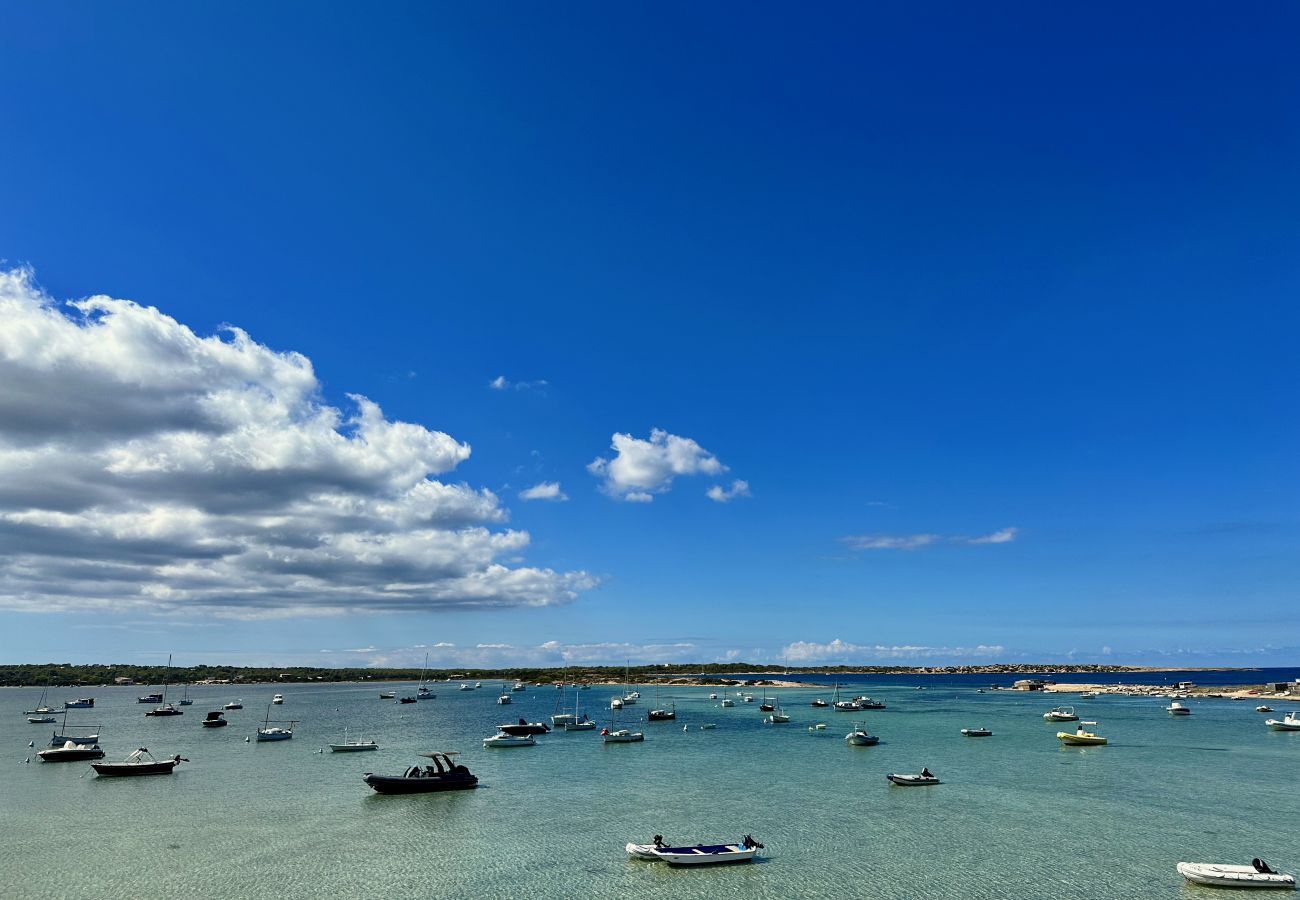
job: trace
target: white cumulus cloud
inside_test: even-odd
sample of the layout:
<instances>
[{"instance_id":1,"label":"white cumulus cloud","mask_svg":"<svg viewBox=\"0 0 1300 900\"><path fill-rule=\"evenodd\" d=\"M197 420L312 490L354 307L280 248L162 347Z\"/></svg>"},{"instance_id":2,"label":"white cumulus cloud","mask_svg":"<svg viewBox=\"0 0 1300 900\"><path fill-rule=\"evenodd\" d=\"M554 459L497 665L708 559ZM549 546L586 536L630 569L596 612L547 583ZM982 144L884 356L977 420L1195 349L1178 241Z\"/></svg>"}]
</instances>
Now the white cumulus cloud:
<instances>
[{"instance_id":1,"label":"white cumulus cloud","mask_svg":"<svg viewBox=\"0 0 1300 900\"><path fill-rule=\"evenodd\" d=\"M423 425L389 420L375 402L353 394L347 411L324 402L311 362L301 354L271 350L233 326L222 335L203 337L155 308L100 295L61 307L37 288L28 270L0 272L0 547L0 608L33 611L84 609L169 611L197 607L239 616L337 613L350 610L545 605L567 602L596 583L588 574L502 564L528 547L528 533L502 527L508 516L491 490L438 480L471 455L469 445Z\"/></svg>"},{"instance_id":2,"label":"white cumulus cloud","mask_svg":"<svg viewBox=\"0 0 1300 900\"><path fill-rule=\"evenodd\" d=\"M711 486L706 492L706 496L715 502L726 503L739 497L747 497L751 496L749 484L746 480L735 479L730 487L725 489L718 485Z\"/></svg>"},{"instance_id":3,"label":"white cumulus cloud","mask_svg":"<svg viewBox=\"0 0 1300 900\"><path fill-rule=\"evenodd\" d=\"M613 459L597 458L588 465L588 472L601 479L601 490L611 497L636 502L652 502L654 495L667 492L676 476L724 474L728 469L718 459L692 439L678 436L657 428L652 430L649 440L638 439L629 434L615 433L612 437L611 448L616 451Z\"/></svg>"},{"instance_id":4,"label":"white cumulus cloud","mask_svg":"<svg viewBox=\"0 0 1300 900\"><path fill-rule=\"evenodd\" d=\"M789 665L815 665L825 663L839 663L844 664L897 661L902 660L934 660L941 659L968 660L972 658L995 658L1006 653L1002 645L980 645L973 647L939 647L919 645L861 645L842 641L838 638L826 643L797 641L785 646L780 653L780 658Z\"/></svg>"},{"instance_id":5,"label":"white cumulus cloud","mask_svg":"<svg viewBox=\"0 0 1300 900\"><path fill-rule=\"evenodd\" d=\"M543 482L519 492L519 498L526 500L543 500L557 502L568 501L568 496L562 491L559 482Z\"/></svg>"}]
</instances>

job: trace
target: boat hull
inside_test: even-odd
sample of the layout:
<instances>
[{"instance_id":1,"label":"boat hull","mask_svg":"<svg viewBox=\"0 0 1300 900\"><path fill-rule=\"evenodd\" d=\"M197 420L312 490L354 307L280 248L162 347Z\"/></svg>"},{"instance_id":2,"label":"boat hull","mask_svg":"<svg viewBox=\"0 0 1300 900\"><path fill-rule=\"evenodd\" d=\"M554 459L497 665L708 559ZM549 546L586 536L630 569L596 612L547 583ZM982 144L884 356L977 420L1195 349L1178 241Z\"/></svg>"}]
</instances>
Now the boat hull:
<instances>
[{"instance_id":1,"label":"boat hull","mask_svg":"<svg viewBox=\"0 0 1300 900\"><path fill-rule=\"evenodd\" d=\"M890 774L885 777L893 784L901 786L923 786L936 785L941 783L940 779L933 777L925 777L918 775L910 775Z\"/></svg>"},{"instance_id":2,"label":"boat hull","mask_svg":"<svg viewBox=\"0 0 1300 900\"><path fill-rule=\"evenodd\" d=\"M71 748L61 747L39 751L38 755L43 762L79 761L102 759L106 753L96 745L92 747L81 747Z\"/></svg>"},{"instance_id":3,"label":"boat hull","mask_svg":"<svg viewBox=\"0 0 1300 900\"><path fill-rule=\"evenodd\" d=\"M1098 746L1107 744L1107 739L1096 735L1088 734L1080 735L1076 733L1066 732L1057 732L1057 738L1064 744L1083 746Z\"/></svg>"},{"instance_id":4,"label":"boat hull","mask_svg":"<svg viewBox=\"0 0 1300 900\"><path fill-rule=\"evenodd\" d=\"M379 749L376 742L362 742L358 743L330 744L329 746L332 752L352 752L375 751Z\"/></svg>"},{"instance_id":5,"label":"boat hull","mask_svg":"<svg viewBox=\"0 0 1300 900\"><path fill-rule=\"evenodd\" d=\"M747 848L740 844L732 845L703 845L695 847L660 847L653 845L640 845L629 843L625 848L629 855L646 860L667 862L670 866L686 866L711 865L752 861L759 851L757 847Z\"/></svg>"},{"instance_id":6,"label":"boat hull","mask_svg":"<svg viewBox=\"0 0 1300 900\"><path fill-rule=\"evenodd\" d=\"M99 776L106 777L140 776L171 774L177 764L173 759L160 762L138 763L92 763L92 767Z\"/></svg>"},{"instance_id":7,"label":"boat hull","mask_svg":"<svg viewBox=\"0 0 1300 900\"><path fill-rule=\"evenodd\" d=\"M387 776L369 774L364 777L365 783L380 794L411 794L471 789L477 787L478 779L475 775L459 776L437 776L421 777Z\"/></svg>"},{"instance_id":8,"label":"boat hull","mask_svg":"<svg viewBox=\"0 0 1300 900\"><path fill-rule=\"evenodd\" d=\"M271 742L282 741L292 739L294 733L286 731L277 731L267 732L259 730L256 737L257 742Z\"/></svg>"},{"instance_id":9,"label":"boat hull","mask_svg":"<svg viewBox=\"0 0 1300 900\"><path fill-rule=\"evenodd\" d=\"M856 746L871 746L876 745L879 741L879 737L872 735L855 733L846 736L846 741L849 745Z\"/></svg>"},{"instance_id":10,"label":"boat hull","mask_svg":"<svg viewBox=\"0 0 1300 900\"><path fill-rule=\"evenodd\" d=\"M1176 868L1185 879L1194 883L1221 887L1294 890L1296 885L1295 878L1289 874L1279 873L1262 873L1248 866L1179 862Z\"/></svg>"}]
</instances>

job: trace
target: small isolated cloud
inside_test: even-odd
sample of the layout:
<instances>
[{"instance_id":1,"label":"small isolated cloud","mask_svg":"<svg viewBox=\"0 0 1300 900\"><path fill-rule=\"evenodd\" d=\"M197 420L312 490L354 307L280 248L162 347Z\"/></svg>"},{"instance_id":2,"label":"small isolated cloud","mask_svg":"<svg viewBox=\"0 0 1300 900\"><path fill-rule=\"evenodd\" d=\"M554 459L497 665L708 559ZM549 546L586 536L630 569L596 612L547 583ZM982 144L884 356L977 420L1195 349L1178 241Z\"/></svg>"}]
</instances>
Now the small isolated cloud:
<instances>
[{"instance_id":1,"label":"small isolated cloud","mask_svg":"<svg viewBox=\"0 0 1300 900\"><path fill-rule=\"evenodd\" d=\"M854 535L846 536L839 539L852 550L913 550L928 546L942 539L939 535L931 534L914 534L912 535Z\"/></svg>"},{"instance_id":2,"label":"small isolated cloud","mask_svg":"<svg viewBox=\"0 0 1300 900\"><path fill-rule=\"evenodd\" d=\"M1015 527L1009 527L997 531L987 535L973 538L965 539L964 543L972 545L999 544L1009 543L1015 540L1019 530Z\"/></svg>"},{"instance_id":3,"label":"small isolated cloud","mask_svg":"<svg viewBox=\"0 0 1300 900\"><path fill-rule=\"evenodd\" d=\"M787 664L798 665L833 663L846 664L904 660L934 660L943 659L966 660L974 658L995 658L1005 654L1005 648L1000 645L980 645L973 647L939 647L920 645L860 645L843 641L837 638L827 643L800 641L793 642L782 649L780 656Z\"/></svg>"},{"instance_id":4,"label":"small isolated cloud","mask_svg":"<svg viewBox=\"0 0 1300 900\"><path fill-rule=\"evenodd\" d=\"M726 503L738 497L751 497L748 481L737 479L732 482L730 488L725 489L718 485L711 486L706 492L706 496L715 502Z\"/></svg>"},{"instance_id":5,"label":"small isolated cloud","mask_svg":"<svg viewBox=\"0 0 1300 900\"><path fill-rule=\"evenodd\" d=\"M727 467L692 439L678 436L657 428L652 430L649 440L635 438L629 434L614 433L610 447L617 452L613 459L598 458L588 465L588 472L602 480L601 491L614 498L635 502L652 502L654 495L668 492L675 477L700 474L717 476L727 472Z\"/></svg>"},{"instance_id":6,"label":"small isolated cloud","mask_svg":"<svg viewBox=\"0 0 1300 900\"><path fill-rule=\"evenodd\" d=\"M518 391L541 390L548 387L549 381L542 379L511 382L501 374L487 383L490 389L499 391L514 390Z\"/></svg>"},{"instance_id":7,"label":"small isolated cloud","mask_svg":"<svg viewBox=\"0 0 1300 900\"><path fill-rule=\"evenodd\" d=\"M568 496L562 491L559 482L543 482L519 492L519 498L527 501L538 500L557 502L568 501Z\"/></svg>"},{"instance_id":8,"label":"small isolated cloud","mask_svg":"<svg viewBox=\"0 0 1300 900\"><path fill-rule=\"evenodd\" d=\"M849 535L838 540L854 551L875 550L915 550L939 544L956 544L972 546L1004 544L1014 541L1018 533L1018 528L1008 527L987 535L976 537L950 536L928 533L904 535L887 535L883 534Z\"/></svg>"},{"instance_id":9,"label":"small isolated cloud","mask_svg":"<svg viewBox=\"0 0 1300 900\"><path fill-rule=\"evenodd\" d=\"M596 582L584 572L561 572L514 563L531 541L527 532L504 527L508 514L492 491L440 478L471 456L471 446L420 424L392 420L369 398L350 394L345 409L326 403L310 360L298 353L270 349L236 327L205 337L153 307L101 295L61 305L38 289L29 270L0 272L0 609L36 612L80 610L170 612L199 609L235 618L383 611L540 606L569 602Z\"/></svg>"}]
</instances>

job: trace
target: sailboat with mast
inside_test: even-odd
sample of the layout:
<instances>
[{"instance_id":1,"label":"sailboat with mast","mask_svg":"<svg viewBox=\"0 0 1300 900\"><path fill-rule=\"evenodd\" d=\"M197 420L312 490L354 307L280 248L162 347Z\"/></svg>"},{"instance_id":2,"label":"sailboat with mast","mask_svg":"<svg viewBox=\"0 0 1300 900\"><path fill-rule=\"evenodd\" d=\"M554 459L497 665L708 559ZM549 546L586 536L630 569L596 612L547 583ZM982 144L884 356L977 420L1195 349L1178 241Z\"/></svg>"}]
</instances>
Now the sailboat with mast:
<instances>
[{"instance_id":1,"label":"sailboat with mast","mask_svg":"<svg viewBox=\"0 0 1300 900\"><path fill-rule=\"evenodd\" d=\"M436 698L436 694L427 686L426 680L428 653L426 652L419 685L415 696L417 700L432 700Z\"/></svg>"},{"instance_id":2,"label":"sailboat with mast","mask_svg":"<svg viewBox=\"0 0 1300 900\"><path fill-rule=\"evenodd\" d=\"M655 708L650 711L648 715L648 721L667 721L676 719L675 702L670 702L670 705L666 707L660 705L659 698L659 686L656 681L655 692Z\"/></svg>"},{"instance_id":3,"label":"sailboat with mast","mask_svg":"<svg viewBox=\"0 0 1300 900\"><path fill-rule=\"evenodd\" d=\"M168 685L165 681L161 699L161 705L145 713L146 716L157 717L162 717L183 715L183 711L171 704L166 702L166 696ZM168 680L170 675L170 670L172 662L172 655L169 653L168 664Z\"/></svg>"},{"instance_id":4,"label":"sailboat with mast","mask_svg":"<svg viewBox=\"0 0 1300 900\"><path fill-rule=\"evenodd\" d=\"M277 722L277 726L271 726L269 718L272 705L268 704L267 713L263 726L257 729L256 736L256 742L268 742L292 739L294 727L297 725L297 721ZM278 727L284 724L288 727Z\"/></svg>"},{"instance_id":5,"label":"sailboat with mast","mask_svg":"<svg viewBox=\"0 0 1300 900\"><path fill-rule=\"evenodd\" d=\"M46 705L46 697L48 690L48 686L43 689L39 702L35 709L24 711L24 715L28 716L27 722L34 724L48 724L56 721L54 714L58 711Z\"/></svg>"},{"instance_id":6,"label":"sailboat with mast","mask_svg":"<svg viewBox=\"0 0 1300 900\"><path fill-rule=\"evenodd\" d=\"M576 711L577 699L577 691L574 689L575 707L575 713L569 713L564 709L566 684L562 674L562 679L558 687L554 709L550 719L552 725L559 728L567 728L577 721Z\"/></svg>"}]
</instances>

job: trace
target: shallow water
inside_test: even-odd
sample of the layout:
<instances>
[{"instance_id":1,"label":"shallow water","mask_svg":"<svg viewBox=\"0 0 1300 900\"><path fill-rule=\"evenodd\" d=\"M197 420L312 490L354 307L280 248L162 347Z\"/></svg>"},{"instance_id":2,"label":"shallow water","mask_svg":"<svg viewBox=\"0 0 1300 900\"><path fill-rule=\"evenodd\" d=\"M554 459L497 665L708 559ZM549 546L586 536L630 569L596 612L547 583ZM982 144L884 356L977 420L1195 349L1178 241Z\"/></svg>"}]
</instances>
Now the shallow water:
<instances>
[{"instance_id":1,"label":"shallow water","mask_svg":"<svg viewBox=\"0 0 1300 900\"><path fill-rule=\"evenodd\" d=\"M1300 868L1294 793L1300 734L1270 732L1250 702L1192 700L1193 716L1169 717L1160 699L1109 697L1074 703L1112 742L1104 748L1061 748L1041 713L1065 698L1006 692L976 694L974 684L916 688L873 679L868 691L890 708L856 715L808 706L824 689L777 690L792 725L765 726L757 702L724 709L706 698L711 688L673 688L678 721L646 724L644 744L603 745L597 732L553 732L532 747L483 750L481 742L497 722L547 719L559 693L550 685L516 693L510 706L495 705L499 684L466 693L438 683L436 700L407 706L379 699L377 685L198 687L184 717L147 719L140 686L50 693L51 702L93 693L96 709L71 711L68 722L98 723L110 761L139 746L190 758L173 776L98 780L84 763L40 763L26 744L48 742L52 726L26 724L21 711L36 704L41 689L0 690L0 745L11 770L0 791L6 850L0 862L0 896L25 898L460 897L566 897L613 893L621 897L1137 898L1217 896L1213 890L1184 885L1173 866L1180 860L1246 862L1259 855L1289 872ZM475 791L400 797L375 796L360 780L365 771L398 773L428 749L456 749L482 782ZM759 864L682 871L626 858L622 845L658 834L680 843L713 842L753 834L768 847ZM247 744L277 689L287 698L271 717L301 720L293 741ZM379 752L332 755L325 745L341 738L344 726L381 744ZM924 764L945 781L934 788L893 788L884 774L918 771ZM201 729L203 713L239 696L246 704L225 729ZM842 739L854 721L863 720L883 741L875 747L851 748ZM603 723L611 688L580 692L584 707ZM624 712L625 724L653 707L654 690L642 686L643 703ZM964 738L959 730L987 725L993 738ZM810 735L807 725L821 721L828 730Z\"/></svg>"}]
</instances>

